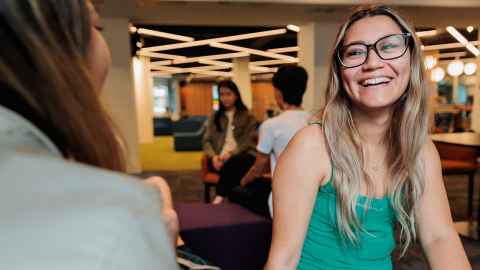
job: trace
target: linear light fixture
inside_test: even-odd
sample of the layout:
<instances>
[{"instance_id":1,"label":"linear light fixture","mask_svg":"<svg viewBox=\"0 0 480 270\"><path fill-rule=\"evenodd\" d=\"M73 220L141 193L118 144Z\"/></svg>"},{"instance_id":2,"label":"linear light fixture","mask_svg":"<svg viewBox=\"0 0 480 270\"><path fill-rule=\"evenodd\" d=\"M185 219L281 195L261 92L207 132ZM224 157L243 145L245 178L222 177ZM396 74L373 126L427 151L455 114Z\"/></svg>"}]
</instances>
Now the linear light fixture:
<instances>
[{"instance_id":1,"label":"linear light fixture","mask_svg":"<svg viewBox=\"0 0 480 270\"><path fill-rule=\"evenodd\" d=\"M438 31L436 30L430 30L428 31L420 31L416 32L416 35L421 38L421 37L425 37L437 35L438 33Z\"/></svg>"},{"instance_id":2,"label":"linear light fixture","mask_svg":"<svg viewBox=\"0 0 480 270\"><path fill-rule=\"evenodd\" d=\"M295 61L296 58L293 57L280 54L253 49L238 46L227 44L215 42L211 42L213 43L210 43L210 46L218 48L236 51L249 53L250 54L258 55L271 58L284 60L292 62Z\"/></svg>"},{"instance_id":3,"label":"linear light fixture","mask_svg":"<svg viewBox=\"0 0 480 270\"><path fill-rule=\"evenodd\" d=\"M178 64L193 63L197 62L201 60L217 60L235 58L244 57L249 56L249 53L241 52L235 52L237 53L233 53L221 54L204 56L188 58L180 60L176 60L172 62L175 64Z\"/></svg>"},{"instance_id":4,"label":"linear light fixture","mask_svg":"<svg viewBox=\"0 0 480 270\"><path fill-rule=\"evenodd\" d=\"M189 69L199 70L210 71L219 70L228 69L227 67L219 66L213 66L207 65L209 66L203 66L191 68L187 68L187 71L189 71Z\"/></svg>"},{"instance_id":5,"label":"linear light fixture","mask_svg":"<svg viewBox=\"0 0 480 270\"><path fill-rule=\"evenodd\" d=\"M137 55L141 56L145 56L153 58L158 58L174 60L183 60L187 58L188 57L176 55L170 54L161 53L145 52L141 50L139 51L137 51Z\"/></svg>"},{"instance_id":6,"label":"linear light fixture","mask_svg":"<svg viewBox=\"0 0 480 270\"><path fill-rule=\"evenodd\" d=\"M174 62L171 60L162 60L164 61L159 61L151 62L151 66L168 66L172 64Z\"/></svg>"},{"instance_id":7,"label":"linear light fixture","mask_svg":"<svg viewBox=\"0 0 480 270\"><path fill-rule=\"evenodd\" d=\"M211 60L199 60L198 62L202 64L209 65L220 66L226 68L232 68L233 66L233 64L228 62L219 61Z\"/></svg>"},{"instance_id":8,"label":"linear light fixture","mask_svg":"<svg viewBox=\"0 0 480 270\"><path fill-rule=\"evenodd\" d=\"M252 72L253 73L266 73L273 72L273 69L266 67L251 65L250 63L249 68Z\"/></svg>"},{"instance_id":9,"label":"linear light fixture","mask_svg":"<svg viewBox=\"0 0 480 270\"><path fill-rule=\"evenodd\" d=\"M172 73L184 73L186 72L184 68L180 68L168 66L151 66L150 70L155 70L167 72Z\"/></svg>"},{"instance_id":10,"label":"linear light fixture","mask_svg":"<svg viewBox=\"0 0 480 270\"><path fill-rule=\"evenodd\" d=\"M467 55L467 53L465 52L454 52L452 53L445 53L439 54L439 58L452 58L463 57Z\"/></svg>"},{"instance_id":11,"label":"linear light fixture","mask_svg":"<svg viewBox=\"0 0 480 270\"><path fill-rule=\"evenodd\" d=\"M140 28L136 31L141 35L145 35L159 37L167 39L175 40L179 41L188 42L194 41L194 38L186 36L169 33L160 31L146 29L144 28Z\"/></svg>"},{"instance_id":12,"label":"linear light fixture","mask_svg":"<svg viewBox=\"0 0 480 270\"><path fill-rule=\"evenodd\" d=\"M447 43L445 44L440 44L436 45L424 46L423 45L422 50L427 51L433 50L448 49L455 48L459 48L465 46L460 43ZM471 44L476 45L480 45L480 41L472 41Z\"/></svg>"},{"instance_id":13,"label":"linear light fixture","mask_svg":"<svg viewBox=\"0 0 480 270\"><path fill-rule=\"evenodd\" d=\"M170 74L187 73L195 73L211 75L216 76L226 76L230 73L228 72L214 71L216 68L220 69L221 68L210 66L203 67L181 68L166 66L152 66L151 68L152 72L157 72Z\"/></svg>"},{"instance_id":14,"label":"linear light fixture","mask_svg":"<svg viewBox=\"0 0 480 270\"><path fill-rule=\"evenodd\" d=\"M287 29L295 32L299 32L300 31L300 27L296 25L290 24L289 23L286 27Z\"/></svg>"},{"instance_id":15,"label":"linear light fixture","mask_svg":"<svg viewBox=\"0 0 480 270\"><path fill-rule=\"evenodd\" d=\"M205 60L200 60L199 63L217 66L225 68L232 68L233 66L233 64L228 62L219 61ZM251 63L249 64L249 68L252 72L263 73L268 72L272 72L272 69L271 69L267 67L257 66Z\"/></svg>"},{"instance_id":16,"label":"linear light fixture","mask_svg":"<svg viewBox=\"0 0 480 270\"><path fill-rule=\"evenodd\" d=\"M249 39L257 38L261 37L285 34L287 30L283 28L281 29L272 30L250 33L224 37L209 39L187 42L165 45L143 48L142 51L149 52L170 50L184 48L199 46L204 46L209 44L213 42L228 42Z\"/></svg>"},{"instance_id":17,"label":"linear light fixture","mask_svg":"<svg viewBox=\"0 0 480 270\"><path fill-rule=\"evenodd\" d=\"M266 50L269 52L278 53L295 52L299 51L299 47L297 46L292 46L294 47L289 47L277 48Z\"/></svg>"},{"instance_id":18,"label":"linear light fixture","mask_svg":"<svg viewBox=\"0 0 480 270\"><path fill-rule=\"evenodd\" d=\"M150 75L154 76L158 76L166 78L171 78L172 76L172 74L170 73L158 71L154 71L150 73L152 74Z\"/></svg>"},{"instance_id":19,"label":"linear light fixture","mask_svg":"<svg viewBox=\"0 0 480 270\"><path fill-rule=\"evenodd\" d=\"M232 72L213 71L199 70L195 70L195 68L190 68L190 71L193 73L205 75L217 76L226 77L231 77L233 75Z\"/></svg>"},{"instance_id":20,"label":"linear light fixture","mask_svg":"<svg viewBox=\"0 0 480 270\"><path fill-rule=\"evenodd\" d=\"M476 56L478 56L480 55L480 51L472 44L459 32L454 27L450 26L449 25L446 29L446 30L472 53Z\"/></svg>"},{"instance_id":21,"label":"linear light fixture","mask_svg":"<svg viewBox=\"0 0 480 270\"><path fill-rule=\"evenodd\" d=\"M296 58L295 57L295 61L277 60L269 60L259 61L251 62L251 64L259 66L277 65L282 64L294 63L298 63L300 59Z\"/></svg>"}]
</instances>

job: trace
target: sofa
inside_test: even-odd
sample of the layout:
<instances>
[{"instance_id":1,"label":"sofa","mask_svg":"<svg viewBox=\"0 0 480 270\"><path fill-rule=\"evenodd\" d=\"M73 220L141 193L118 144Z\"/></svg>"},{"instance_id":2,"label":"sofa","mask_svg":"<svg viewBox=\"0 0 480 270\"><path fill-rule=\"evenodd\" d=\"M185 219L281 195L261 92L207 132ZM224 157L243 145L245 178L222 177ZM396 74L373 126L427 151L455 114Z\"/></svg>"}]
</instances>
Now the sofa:
<instances>
[{"instance_id":1,"label":"sofa","mask_svg":"<svg viewBox=\"0 0 480 270\"><path fill-rule=\"evenodd\" d=\"M202 140L205 130L205 123L207 119L207 116L192 116L187 118L181 119L179 121L173 122L173 131L174 147L175 151L200 151L203 149L202 144Z\"/></svg>"},{"instance_id":2,"label":"sofa","mask_svg":"<svg viewBox=\"0 0 480 270\"><path fill-rule=\"evenodd\" d=\"M224 270L261 270L267 261L271 240L272 228L272 224L271 220L253 213L239 205L231 203L224 203L216 205L201 203L177 203L175 206L178 214L180 226L180 234L186 245L198 255Z\"/></svg>"},{"instance_id":3,"label":"sofa","mask_svg":"<svg viewBox=\"0 0 480 270\"><path fill-rule=\"evenodd\" d=\"M153 120L154 132L154 136L171 136L173 132L173 127L172 120L168 117L155 117Z\"/></svg>"}]
</instances>

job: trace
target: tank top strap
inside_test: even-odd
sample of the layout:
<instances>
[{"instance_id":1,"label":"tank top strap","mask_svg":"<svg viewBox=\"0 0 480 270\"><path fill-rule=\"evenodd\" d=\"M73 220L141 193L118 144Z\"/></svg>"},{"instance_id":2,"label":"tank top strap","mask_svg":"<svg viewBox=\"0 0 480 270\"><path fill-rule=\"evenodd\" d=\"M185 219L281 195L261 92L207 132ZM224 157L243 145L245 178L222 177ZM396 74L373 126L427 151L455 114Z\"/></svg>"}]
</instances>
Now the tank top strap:
<instances>
[{"instance_id":1,"label":"tank top strap","mask_svg":"<svg viewBox=\"0 0 480 270\"><path fill-rule=\"evenodd\" d=\"M331 162L332 166L331 164L331 174L328 180L321 188L333 189L334 188L333 183L335 171L335 167L333 166L333 162Z\"/></svg>"},{"instance_id":2,"label":"tank top strap","mask_svg":"<svg viewBox=\"0 0 480 270\"><path fill-rule=\"evenodd\" d=\"M321 128L323 128L323 122L320 120L313 120L309 122L308 125L317 125Z\"/></svg>"}]
</instances>

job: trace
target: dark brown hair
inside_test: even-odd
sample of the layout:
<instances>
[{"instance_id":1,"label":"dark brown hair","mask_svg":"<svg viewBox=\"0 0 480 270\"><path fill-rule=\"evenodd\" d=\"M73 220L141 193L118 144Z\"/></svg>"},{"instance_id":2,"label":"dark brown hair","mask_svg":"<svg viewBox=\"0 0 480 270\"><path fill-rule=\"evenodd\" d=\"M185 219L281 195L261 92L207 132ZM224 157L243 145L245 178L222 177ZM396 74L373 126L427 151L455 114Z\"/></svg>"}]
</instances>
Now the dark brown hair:
<instances>
[{"instance_id":1,"label":"dark brown hair","mask_svg":"<svg viewBox=\"0 0 480 270\"><path fill-rule=\"evenodd\" d=\"M113 170L124 171L126 166L123 150L119 138L114 131L111 120L100 103L98 90L94 88L86 62L86 56L91 39L91 23L87 0L0 0L0 34L2 42L0 53L0 104L20 114L42 130L62 152L65 158L71 158L80 162Z\"/></svg>"}]
</instances>

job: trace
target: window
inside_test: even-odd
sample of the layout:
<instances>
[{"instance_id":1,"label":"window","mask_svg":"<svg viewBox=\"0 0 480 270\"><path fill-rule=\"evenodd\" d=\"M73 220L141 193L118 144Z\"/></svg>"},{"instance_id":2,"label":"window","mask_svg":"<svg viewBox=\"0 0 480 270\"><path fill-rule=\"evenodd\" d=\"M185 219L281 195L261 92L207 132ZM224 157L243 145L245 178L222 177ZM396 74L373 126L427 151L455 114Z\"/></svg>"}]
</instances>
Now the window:
<instances>
[{"instance_id":1,"label":"window","mask_svg":"<svg viewBox=\"0 0 480 270\"><path fill-rule=\"evenodd\" d=\"M218 85L216 84L215 83L212 87L212 102L213 108L216 112L219 108L219 100L218 89Z\"/></svg>"},{"instance_id":2,"label":"window","mask_svg":"<svg viewBox=\"0 0 480 270\"><path fill-rule=\"evenodd\" d=\"M172 80L167 78L157 77L153 76L153 95L154 101L153 103L155 116L162 116L166 115L168 116L175 111L176 104L175 101L175 92L172 86Z\"/></svg>"}]
</instances>

